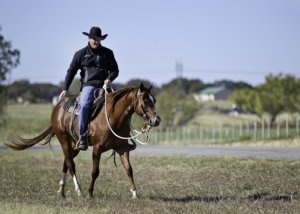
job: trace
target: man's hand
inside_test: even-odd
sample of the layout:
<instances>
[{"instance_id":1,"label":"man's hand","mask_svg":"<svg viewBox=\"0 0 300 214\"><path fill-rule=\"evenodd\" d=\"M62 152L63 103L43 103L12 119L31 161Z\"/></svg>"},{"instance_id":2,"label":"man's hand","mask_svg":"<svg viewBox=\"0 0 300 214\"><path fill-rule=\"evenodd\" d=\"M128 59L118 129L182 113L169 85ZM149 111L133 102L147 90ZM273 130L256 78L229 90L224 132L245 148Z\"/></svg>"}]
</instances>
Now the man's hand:
<instances>
[{"instance_id":1,"label":"man's hand","mask_svg":"<svg viewBox=\"0 0 300 214\"><path fill-rule=\"evenodd\" d=\"M60 101L65 95L66 97L67 92L68 91L64 90L60 93L59 98Z\"/></svg>"},{"instance_id":2,"label":"man's hand","mask_svg":"<svg viewBox=\"0 0 300 214\"><path fill-rule=\"evenodd\" d=\"M104 82L103 88L110 88L111 84L111 81L108 79L107 78Z\"/></svg>"}]
</instances>

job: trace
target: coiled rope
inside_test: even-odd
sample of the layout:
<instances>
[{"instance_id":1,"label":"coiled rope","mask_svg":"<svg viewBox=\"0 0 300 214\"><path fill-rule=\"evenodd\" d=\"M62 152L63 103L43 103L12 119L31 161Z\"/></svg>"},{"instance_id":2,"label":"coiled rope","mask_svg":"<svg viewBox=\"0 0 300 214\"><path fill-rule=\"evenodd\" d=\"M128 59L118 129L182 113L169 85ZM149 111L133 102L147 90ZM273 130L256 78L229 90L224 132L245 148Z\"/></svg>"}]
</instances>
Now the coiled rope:
<instances>
[{"instance_id":1,"label":"coiled rope","mask_svg":"<svg viewBox=\"0 0 300 214\"><path fill-rule=\"evenodd\" d=\"M141 132L136 130L132 128L131 124L130 122L131 133L133 134L135 133L133 132L138 133L134 135L129 137L125 137L121 136L116 133L115 132L112 128L109 122L109 120L107 110L107 94L108 94L107 90L107 86L104 84L103 88L105 91L105 102L104 106L105 110L105 115L108 126L113 134L117 137L121 139L128 140L134 139L134 140L143 145L147 145L150 139L150 138L148 134L149 131L147 131ZM145 134L147 138L146 142L144 142L140 141L137 137L141 135L141 134Z\"/></svg>"}]
</instances>

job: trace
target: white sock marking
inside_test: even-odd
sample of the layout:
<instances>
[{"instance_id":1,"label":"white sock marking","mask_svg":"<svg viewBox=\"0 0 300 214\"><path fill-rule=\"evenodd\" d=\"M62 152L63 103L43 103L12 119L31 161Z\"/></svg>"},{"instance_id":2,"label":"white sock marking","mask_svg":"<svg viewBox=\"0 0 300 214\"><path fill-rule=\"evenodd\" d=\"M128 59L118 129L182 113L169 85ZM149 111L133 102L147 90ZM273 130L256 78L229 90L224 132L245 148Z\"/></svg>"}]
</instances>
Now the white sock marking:
<instances>
[{"instance_id":1,"label":"white sock marking","mask_svg":"<svg viewBox=\"0 0 300 214\"><path fill-rule=\"evenodd\" d=\"M77 179L75 175L73 176L73 180L75 187L75 191L80 191L79 185Z\"/></svg>"},{"instance_id":2,"label":"white sock marking","mask_svg":"<svg viewBox=\"0 0 300 214\"><path fill-rule=\"evenodd\" d=\"M132 193L132 198L137 198L137 191L135 190L130 190Z\"/></svg>"},{"instance_id":3,"label":"white sock marking","mask_svg":"<svg viewBox=\"0 0 300 214\"><path fill-rule=\"evenodd\" d=\"M61 186L65 184L66 182L66 173L62 172L61 177L59 183Z\"/></svg>"}]
</instances>

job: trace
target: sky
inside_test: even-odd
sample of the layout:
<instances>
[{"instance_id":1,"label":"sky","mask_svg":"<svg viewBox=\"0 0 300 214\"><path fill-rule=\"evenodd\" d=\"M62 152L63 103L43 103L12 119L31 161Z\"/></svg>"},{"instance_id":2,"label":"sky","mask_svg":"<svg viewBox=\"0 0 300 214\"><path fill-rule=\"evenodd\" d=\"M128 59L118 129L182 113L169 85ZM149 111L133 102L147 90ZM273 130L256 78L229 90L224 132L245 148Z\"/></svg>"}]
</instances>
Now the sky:
<instances>
[{"instance_id":1,"label":"sky","mask_svg":"<svg viewBox=\"0 0 300 214\"><path fill-rule=\"evenodd\" d=\"M33 83L50 83L57 84L64 80L67 70L75 52L87 45L87 38L81 32L88 32L92 26L99 26L104 34L109 36L101 43L112 50L118 63L120 72L116 82L125 83L131 79L146 79L157 85L162 85L180 76L189 79L199 79L206 83L222 80L243 81L255 86L264 82L266 75L290 74L300 79L300 0L153 0L149 1L137 0L111 0L107 1L99 0L80 1L76 0L1 0L0 5L0 19L1 33L7 41L11 41L13 47L21 51L21 64L11 72L7 82L26 79Z\"/></svg>"}]
</instances>

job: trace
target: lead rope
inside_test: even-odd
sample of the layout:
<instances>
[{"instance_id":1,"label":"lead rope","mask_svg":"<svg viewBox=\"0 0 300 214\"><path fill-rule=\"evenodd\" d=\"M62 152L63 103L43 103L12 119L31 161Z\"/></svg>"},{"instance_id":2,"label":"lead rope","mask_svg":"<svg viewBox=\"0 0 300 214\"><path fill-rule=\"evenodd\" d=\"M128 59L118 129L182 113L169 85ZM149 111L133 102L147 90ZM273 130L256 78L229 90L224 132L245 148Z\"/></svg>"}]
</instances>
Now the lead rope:
<instances>
[{"instance_id":1,"label":"lead rope","mask_svg":"<svg viewBox=\"0 0 300 214\"><path fill-rule=\"evenodd\" d=\"M121 139L128 140L134 139L141 144L144 145L148 144L149 140L149 138L147 134L146 133L147 137L147 141L146 142L142 142L138 139L136 138L140 135L144 133L142 132L140 132L136 130L132 130L137 133L136 135L129 137L124 137L119 135L115 133L110 125L107 111L107 94L108 94L106 85L104 85L103 88L105 91L105 105L104 103L105 113L106 119L108 126L113 134L117 137Z\"/></svg>"},{"instance_id":2,"label":"lead rope","mask_svg":"<svg viewBox=\"0 0 300 214\"><path fill-rule=\"evenodd\" d=\"M134 134L134 132L139 134L139 135L144 133L145 134L147 139L146 142L143 142L136 138L135 137L135 141L136 141L141 144L143 145L147 145L150 139L150 131L141 132L134 129L131 124L131 120L130 123L131 133Z\"/></svg>"}]
</instances>

